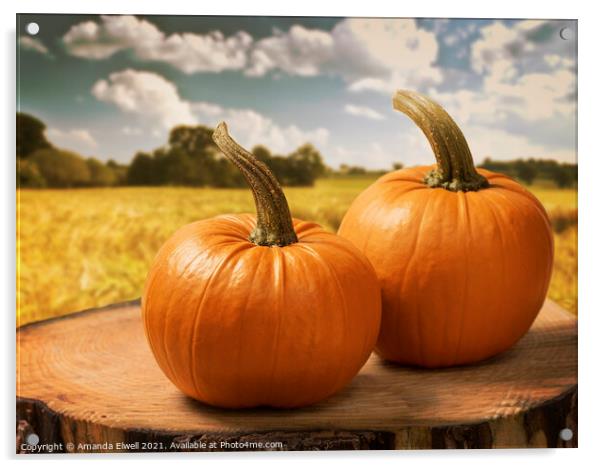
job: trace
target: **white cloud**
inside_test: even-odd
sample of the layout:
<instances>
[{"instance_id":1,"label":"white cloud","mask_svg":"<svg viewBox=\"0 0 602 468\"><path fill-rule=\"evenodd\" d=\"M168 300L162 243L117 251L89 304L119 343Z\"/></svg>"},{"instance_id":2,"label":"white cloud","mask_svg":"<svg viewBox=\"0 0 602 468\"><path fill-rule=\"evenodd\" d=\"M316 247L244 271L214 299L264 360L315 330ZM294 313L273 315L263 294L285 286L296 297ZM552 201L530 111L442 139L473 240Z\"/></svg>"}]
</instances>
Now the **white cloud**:
<instances>
[{"instance_id":1,"label":"white cloud","mask_svg":"<svg viewBox=\"0 0 602 468\"><path fill-rule=\"evenodd\" d=\"M491 110L490 106L494 105L496 98L482 98L480 94L465 90L458 93L430 95L440 102L458 124L464 134L476 163L482 162L487 156L497 160L510 160L520 158L553 158L561 161L576 162L576 153L574 148L568 147L560 147L554 143L536 142L529 133L523 134L518 133L513 129L504 128L505 119L509 116L504 115L505 110ZM425 136L412 122L408 128L409 118L404 125L400 122L400 142L395 144L395 148L403 148L402 162L406 165L434 163L434 156Z\"/></svg>"},{"instance_id":2,"label":"white cloud","mask_svg":"<svg viewBox=\"0 0 602 468\"><path fill-rule=\"evenodd\" d=\"M137 115L140 119L158 123L163 129L169 129L178 124L194 124L198 122L193 114L190 103L181 98L175 85L156 73L127 69L122 71L110 74L107 80L100 80L95 83L92 89L92 93L98 100L113 104L126 113Z\"/></svg>"},{"instance_id":3,"label":"white cloud","mask_svg":"<svg viewBox=\"0 0 602 468\"><path fill-rule=\"evenodd\" d=\"M545 52L549 47L564 46L559 38L555 38L551 45L538 43L533 40L533 35L544 27L557 28L542 20L526 20L509 27L498 21L481 29L481 38L472 45L471 60L473 69L484 77L482 95L487 96L497 111L513 112L522 118L531 121L550 118L557 114L566 116L575 114L575 104L568 98L576 90L576 75L573 69L574 64L572 60L559 55Z\"/></svg>"},{"instance_id":4,"label":"white cloud","mask_svg":"<svg viewBox=\"0 0 602 468\"><path fill-rule=\"evenodd\" d=\"M502 129L496 129L489 126L475 125L472 125L463 127L463 132L470 146L475 162L480 163L488 156L498 160L510 160L518 158L543 158L547 159L551 158L568 162L575 162L576 156L575 151L571 149L561 149L555 148L545 145L533 143L530 139L522 135L515 134Z\"/></svg>"},{"instance_id":5,"label":"white cloud","mask_svg":"<svg viewBox=\"0 0 602 468\"><path fill-rule=\"evenodd\" d=\"M574 52L575 42L562 40L558 32L565 23L559 21L526 20L510 25L496 21L480 29L480 38L472 44L471 55L472 68L478 73L488 75L494 74L501 78L513 77L519 69L522 73L536 70L547 71L560 65L569 69L575 65L570 59L558 60L550 60L552 55L569 55Z\"/></svg>"},{"instance_id":6,"label":"white cloud","mask_svg":"<svg viewBox=\"0 0 602 468\"><path fill-rule=\"evenodd\" d=\"M574 101L568 100L568 95L575 89L576 77L574 73L565 69L561 69L550 73L529 73L518 77L513 82L489 80L485 80L485 92L499 96L498 109L507 109L521 115L524 120L533 121L554 117L555 114L575 116L576 108Z\"/></svg>"},{"instance_id":7,"label":"white cloud","mask_svg":"<svg viewBox=\"0 0 602 468\"><path fill-rule=\"evenodd\" d=\"M262 76L272 70L280 70L292 75L309 76L314 76L320 73L320 68L325 64L333 60L335 47L333 38L330 33L320 30L311 30L299 25L293 25L286 33L278 30L274 31L274 35L260 40L254 45L250 58L250 65L246 72L249 76Z\"/></svg>"},{"instance_id":8,"label":"white cloud","mask_svg":"<svg viewBox=\"0 0 602 468\"><path fill-rule=\"evenodd\" d=\"M226 38L221 32L215 31L207 34L181 33L166 35L153 24L148 21L127 15L102 16L99 23L88 21L74 25L62 38L68 52L75 56L95 60L105 59L120 51L131 50L136 58L142 60L168 63L186 73L207 72L242 69L247 63L247 51L252 42L251 36L243 31Z\"/></svg>"},{"instance_id":9,"label":"white cloud","mask_svg":"<svg viewBox=\"0 0 602 468\"><path fill-rule=\"evenodd\" d=\"M540 32L551 25L546 21L522 21L509 25L499 21L480 27L480 36L470 47L471 71L448 70L437 65L438 46L436 32L423 30L412 19L344 19L328 31L294 25L287 31L274 31L271 36L255 41L246 32L225 38L220 32L202 35L189 33L166 35L150 22L129 15L76 24L64 37L67 49L74 55L96 59L106 58L120 51L129 50L136 59L166 62L186 73L238 70L252 76L339 76L351 92L374 92L389 95L397 88L410 88L425 92L443 104L465 131L477 158L554 157L569 161L575 156L568 138L547 138L545 133L571 134L577 105L570 97L576 89L575 60L567 42L551 36L542 41ZM95 83L92 92L95 97L135 116L138 122L132 122L131 136L137 127L142 134L164 139L166 130L177 124L203 124L214 126L220 119L228 122L234 137L247 147L263 143L277 153L286 154L308 140L317 145L331 164L335 161L359 163L369 167L386 167L401 158L385 148L404 148L402 163L406 164L430 162L428 145L419 133L398 134L390 139L349 147L323 127L304 129L292 123L282 124L251 109L227 108L213 102L191 102L181 97L173 83L154 73L125 69ZM339 102L340 109L352 115L379 120L384 117L380 96L364 96L375 100L367 107ZM464 40L477 33L475 23L460 30L454 28L455 43L448 53L467 53ZM442 29L439 35L442 42L453 33ZM560 141L559 145L543 144L548 140Z\"/></svg>"},{"instance_id":10,"label":"white cloud","mask_svg":"<svg viewBox=\"0 0 602 468\"><path fill-rule=\"evenodd\" d=\"M450 24L451 20L447 18L434 18L430 20L433 30L436 34L440 34L446 32Z\"/></svg>"},{"instance_id":11,"label":"white cloud","mask_svg":"<svg viewBox=\"0 0 602 468\"><path fill-rule=\"evenodd\" d=\"M249 76L263 76L272 71L301 76L334 75L342 77L353 90L391 91L399 87L421 88L441 82L441 74L434 64L437 58L438 46L435 33L418 28L414 19L345 19L336 24L330 32L294 24L287 32L276 30L271 36L255 41L248 33L241 31L227 38L219 30L208 34L180 33L167 35L149 21L126 15L122 16L102 16L100 22L88 21L74 25L62 38L68 52L79 57L96 60L107 59L119 51L130 50L138 60L165 62L186 73L219 72L226 70L242 70Z\"/></svg>"},{"instance_id":12,"label":"white cloud","mask_svg":"<svg viewBox=\"0 0 602 468\"><path fill-rule=\"evenodd\" d=\"M544 61L552 68L572 68L575 64L574 60L567 57L563 57L557 54L545 54L543 57Z\"/></svg>"},{"instance_id":13,"label":"white cloud","mask_svg":"<svg viewBox=\"0 0 602 468\"><path fill-rule=\"evenodd\" d=\"M441 82L441 74L434 64L437 58L438 44L434 33L418 28L414 19L345 19L335 25L332 31L312 30L295 24L288 32L275 31L274 36L260 40L253 47L247 73L254 76L261 76L271 71L282 71L292 75L311 76L326 74L341 76L348 84L351 91L374 91L388 93L399 87L423 87Z\"/></svg>"},{"instance_id":14,"label":"white cloud","mask_svg":"<svg viewBox=\"0 0 602 468\"><path fill-rule=\"evenodd\" d=\"M490 68L496 66L498 70L505 70L514 66L514 62L513 58L525 47L524 35L521 35L520 29L507 26L499 21L495 22L482 28L480 32L482 37L472 44L471 53L472 66L475 71L479 73L484 73L488 72Z\"/></svg>"},{"instance_id":15,"label":"white cloud","mask_svg":"<svg viewBox=\"0 0 602 468\"><path fill-rule=\"evenodd\" d=\"M576 76L567 70L557 70L550 73L530 73L517 77L512 84L485 79L483 90L475 91L467 89L462 89L451 92L438 92L432 88L428 94L436 100L456 119L463 124L474 123L488 124L494 127L500 127L511 121L523 121L532 123L549 120L556 118L576 118L576 102L567 98L567 94L575 85Z\"/></svg>"},{"instance_id":16,"label":"white cloud","mask_svg":"<svg viewBox=\"0 0 602 468\"><path fill-rule=\"evenodd\" d=\"M406 167L435 164L435 158L426 138L420 130L408 118L404 123L404 117L400 114L398 130L390 132L388 137L379 141L367 141L356 145L342 144L331 144L322 151L326 161L331 167L338 167L342 164L357 165L372 169L388 169L396 162L401 162ZM471 124L461 126L476 163L480 163L487 157L491 157L496 160L510 160L518 158L553 158L561 161L574 162L576 155L574 149L566 148L558 148L553 145L535 143L528 137L488 125ZM389 119L389 123L394 124L393 119Z\"/></svg>"},{"instance_id":17,"label":"white cloud","mask_svg":"<svg viewBox=\"0 0 602 468\"><path fill-rule=\"evenodd\" d=\"M220 106L216 104L205 102L194 102L190 104L195 112L205 116L218 116L224 114L224 109Z\"/></svg>"},{"instance_id":18,"label":"white cloud","mask_svg":"<svg viewBox=\"0 0 602 468\"><path fill-rule=\"evenodd\" d=\"M136 136L141 135L143 134L143 130L138 127L134 127L126 126L122 128L122 132L124 135L131 136Z\"/></svg>"},{"instance_id":19,"label":"white cloud","mask_svg":"<svg viewBox=\"0 0 602 468\"><path fill-rule=\"evenodd\" d=\"M295 125L282 126L276 123L271 119L251 109L223 108L214 104L202 102L193 104L193 108L198 112L200 122L212 127L222 120L227 122L231 133L241 145L250 148L258 144L266 145L272 152L283 154L288 153L305 143L310 142L319 148L324 146L327 142L329 137L329 131L324 128L318 128L311 130L304 130Z\"/></svg>"},{"instance_id":20,"label":"white cloud","mask_svg":"<svg viewBox=\"0 0 602 468\"><path fill-rule=\"evenodd\" d=\"M164 132L179 124L204 124L213 128L221 119L227 121L232 132L244 146L251 147L257 144L263 144L269 147L272 151L285 153L294 150L303 143L310 142L316 145L322 145L328 140L329 132L324 127L306 131L295 125L282 126L277 124L271 119L251 109L224 108L217 104L206 102L190 102L182 98L174 84L156 73L128 69L123 71L112 73L107 80L100 80L92 87L92 93L97 99L114 105L123 112L137 116L139 123L151 126L147 133L154 136L164 135ZM127 127L122 132L131 135L138 134L138 129Z\"/></svg>"},{"instance_id":21,"label":"white cloud","mask_svg":"<svg viewBox=\"0 0 602 468\"><path fill-rule=\"evenodd\" d=\"M382 120L385 118L384 115L369 107L361 106L357 106L352 104L348 104L344 106L344 111L349 114L354 116L363 117L374 120Z\"/></svg>"},{"instance_id":22,"label":"white cloud","mask_svg":"<svg viewBox=\"0 0 602 468\"><path fill-rule=\"evenodd\" d=\"M445 44L446 45L450 47L456 44L460 39L460 37L458 35L450 34L443 37L443 41Z\"/></svg>"},{"instance_id":23,"label":"white cloud","mask_svg":"<svg viewBox=\"0 0 602 468\"><path fill-rule=\"evenodd\" d=\"M435 35L431 32L418 28L414 19L347 19L335 25L332 34L335 39L337 67L344 72L347 77L351 79L369 77L388 79L394 74L404 75L407 83L400 83L401 87L413 83L418 86L422 81L437 82L441 79L438 69L434 65L437 57L438 45Z\"/></svg>"},{"instance_id":24,"label":"white cloud","mask_svg":"<svg viewBox=\"0 0 602 468\"><path fill-rule=\"evenodd\" d=\"M87 150L98 147L98 143L88 129L76 128L67 130L63 130L56 128L47 128L46 133L49 140L58 147L63 147L68 149L79 150L83 149Z\"/></svg>"},{"instance_id":25,"label":"white cloud","mask_svg":"<svg viewBox=\"0 0 602 468\"><path fill-rule=\"evenodd\" d=\"M97 60L106 59L118 51L125 48L118 38L111 37L111 35L105 32L104 28L93 21L88 21L72 26L68 32L62 38L68 52L73 55L78 57ZM103 17L103 22L107 18L119 18L117 17Z\"/></svg>"},{"instance_id":26,"label":"white cloud","mask_svg":"<svg viewBox=\"0 0 602 468\"><path fill-rule=\"evenodd\" d=\"M355 165L374 170L391 169L393 163L401 162L406 166L418 164L428 164L429 146L421 134L412 132L408 134L394 134L386 141L367 141L360 145L330 145L324 149L323 154L326 164L337 169L342 164L350 166ZM401 146L404 150L400 151Z\"/></svg>"},{"instance_id":27,"label":"white cloud","mask_svg":"<svg viewBox=\"0 0 602 468\"><path fill-rule=\"evenodd\" d=\"M19 44L22 49L34 51L44 55L51 56L48 49L39 38L33 38L29 36L20 36L19 40Z\"/></svg>"},{"instance_id":28,"label":"white cloud","mask_svg":"<svg viewBox=\"0 0 602 468\"><path fill-rule=\"evenodd\" d=\"M553 32L560 26L544 21L527 20L510 26L497 21L480 29L481 37L471 45L471 64L473 69L482 80L481 86L441 92L434 88L429 89L429 95L442 104L464 129L472 125L484 131L485 126L490 129L491 139L505 131L499 141L501 145L498 149L491 148L489 152L495 158L501 153L514 154L514 158L523 155L551 155L554 149L531 144L526 135L530 132L520 130L526 128L536 131L538 140L543 141L550 137L541 138L545 128L563 128L565 145L569 146L576 116L576 103L571 97L576 88L576 75L573 62L570 58L571 52L564 49L564 56L548 51L558 47L566 47L566 43L561 45L553 34L547 38L535 40L535 34L551 27ZM561 157L566 158L575 151L563 151ZM559 127L557 122L563 122L564 127ZM501 143L505 140L509 142L506 146Z\"/></svg>"}]
</instances>

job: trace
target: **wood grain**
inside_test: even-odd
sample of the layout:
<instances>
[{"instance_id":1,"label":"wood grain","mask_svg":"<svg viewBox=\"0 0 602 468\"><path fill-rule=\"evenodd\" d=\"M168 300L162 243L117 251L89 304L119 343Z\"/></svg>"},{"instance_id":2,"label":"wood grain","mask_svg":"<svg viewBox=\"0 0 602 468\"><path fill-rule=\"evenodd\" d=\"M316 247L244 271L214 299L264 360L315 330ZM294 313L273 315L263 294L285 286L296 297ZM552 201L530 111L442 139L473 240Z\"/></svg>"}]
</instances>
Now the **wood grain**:
<instances>
[{"instance_id":1,"label":"wood grain","mask_svg":"<svg viewBox=\"0 0 602 468\"><path fill-rule=\"evenodd\" d=\"M267 449L381 449L491 447L540 447L577 446L577 327L575 318L548 300L528 334L508 352L476 365L436 370L417 369L392 365L373 355L349 386L341 393L317 405L297 410L260 409L237 411L209 407L184 396L166 378L155 363L144 336L138 304L132 303L87 311L24 326L17 331L17 419L23 439L30 432L37 432L41 443L75 444L69 451L103 451L103 447L89 448L78 443L132 442L132 449L144 442L157 442L159 450L191 450L190 446L201 441L217 443L216 450L233 449L221 442L246 442L248 449L263 449L256 444L269 441L282 442L282 446ZM574 438L566 442L560 439L558 432L566 426L574 432Z\"/></svg>"}]
</instances>

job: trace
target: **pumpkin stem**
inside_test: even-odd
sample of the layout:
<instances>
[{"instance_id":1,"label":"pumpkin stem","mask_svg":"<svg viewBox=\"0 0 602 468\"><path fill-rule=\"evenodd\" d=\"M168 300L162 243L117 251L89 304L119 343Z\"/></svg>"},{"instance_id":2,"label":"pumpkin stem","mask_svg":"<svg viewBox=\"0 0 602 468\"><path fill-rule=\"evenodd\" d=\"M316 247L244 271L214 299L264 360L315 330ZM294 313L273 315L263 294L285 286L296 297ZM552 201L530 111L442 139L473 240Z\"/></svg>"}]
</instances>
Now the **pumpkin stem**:
<instances>
[{"instance_id":1,"label":"pumpkin stem","mask_svg":"<svg viewBox=\"0 0 602 468\"><path fill-rule=\"evenodd\" d=\"M236 143L230 136L226 124L222 122L217 125L212 137L214 141L227 158L240 170L250 186L254 197L257 214L257 223L255 228L249 236L249 240L257 245L268 246L284 246L298 242L288 204L284 194L276 178L266 165L249 152Z\"/></svg>"},{"instance_id":2,"label":"pumpkin stem","mask_svg":"<svg viewBox=\"0 0 602 468\"><path fill-rule=\"evenodd\" d=\"M409 116L423 132L431 145L437 161L437 168L426 175L424 182L431 188L442 187L451 191L477 191L489 185L487 179L476 171L471 153L463 133L448 113L439 104L419 93L406 90L398 90L393 97L393 107Z\"/></svg>"}]
</instances>

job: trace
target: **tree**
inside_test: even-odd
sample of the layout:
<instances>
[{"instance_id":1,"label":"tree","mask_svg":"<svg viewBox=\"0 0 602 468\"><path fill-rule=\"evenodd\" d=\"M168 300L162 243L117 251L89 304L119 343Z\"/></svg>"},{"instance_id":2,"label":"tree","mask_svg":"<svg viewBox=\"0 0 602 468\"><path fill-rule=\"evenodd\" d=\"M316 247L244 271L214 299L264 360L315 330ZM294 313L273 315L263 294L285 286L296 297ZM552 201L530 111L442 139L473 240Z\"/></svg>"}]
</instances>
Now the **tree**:
<instances>
[{"instance_id":1,"label":"tree","mask_svg":"<svg viewBox=\"0 0 602 468\"><path fill-rule=\"evenodd\" d=\"M246 187L246 182L240 170L239 170L228 160L224 157L218 157L216 161L215 171L212 183L213 186L225 188L232 187Z\"/></svg>"},{"instance_id":2,"label":"tree","mask_svg":"<svg viewBox=\"0 0 602 468\"><path fill-rule=\"evenodd\" d=\"M203 172L203 166L206 166L205 161L202 161L187 153L178 147L170 148L162 159L167 184L191 186L200 185L205 185L205 174Z\"/></svg>"},{"instance_id":3,"label":"tree","mask_svg":"<svg viewBox=\"0 0 602 468\"><path fill-rule=\"evenodd\" d=\"M367 173L367 171L364 167L358 166L350 166L348 170L348 174L351 175L363 175Z\"/></svg>"},{"instance_id":4,"label":"tree","mask_svg":"<svg viewBox=\"0 0 602 468\"><path fill-rule=\"evenodd\" d=\"M566 188L572 186L572 180L570 170L565 166L558 165L552 172L552 179L556 184L558 188Z\"/></svg>"},{"instance_id":5,"label":"tree","mask_svg":"<svg viewBox=\"0 0 602 468\"><path fill-rule=\"evenodd\" d=\"M42 177L43 177L49 187L65 188L72 187L79 187L89 185L91 180L90 170L85 160L75 153L64 150L51 148L39 149L29 156L29 160L36 164Z\"/></svg>"},{"instance_id":6,"label":"tree","mask_svg":"<svg viewBox=\"0 0 602 468\"><path fill-rule=\"evenodd\" d=\"M179 180L185 179L187 185L194 185L199 186L214 185L214 180L218 177L217 170L217 159L218 149L212 139L213 129L200 125L198 126L177 126L170 133L167 155L172 174L176 174ZM170 179L167 183L173 183Z\"/></svg>"},{"instance_id":7,"label":"tree","mask_svg":"<svg viewBox=\"0 0 602 468\"><path fill-rule=\"evenodd\" d=\"M323 175L326 169L323 159L319 151L314 146L308 143L300 147L288 157L294 161L300 161L309 168L311 174L314 179Z\"/></svg>"},{"instance_id":8,"label":"tree","mask_svg":"<svg viewBox=\"0 0 602 468\"><path fill-rule=\"evenodd\" d=\"M26 187L31 188L38 188L46 186L46 182L40 172L36 163L27 159L17 159L17 187L22 188Z\"/></svg>"},{"instance_id":9,"label":"tree","mask_svg":"<svg viewBox=\"0 0 602 468\"><path fill-rule=\"evenodd\" d=\"M270 161L272 157L270 150L266 147L262 145L258 145L252 148L252 154L259 160L265 163L265 164L269 164Z\"/></svg>"},{"instance_id":10,"label":"tree","mask_svg":"<svg viewBox=\"0 0 602 468\"><path fill-rule=\"evenodd\" d=\"M197 126L190 126L182 125L173 128L170 132L168 143L170 147L180 149L192 156L201 154L208 155L216 146L212 139L213 130L207 127L201 125Z\"/></svg>"},{"instance_id":11,"label":"tree","mask_svg":"<svg viewBox=\"0 0 602 468\"><path fill-rule=\"evenodd\" d=\"M156 171L156 166L155 161L152 156L146 153L140 152L136 154L129 167L126 176L126 180L129 185L158 185L159 180L158 171Z\"/></svg>"},{"instance_id":12,"label":"tree","mask_svg":"<svg viewBox=\"0 0 602 468\"><path fill-rule=\"evenodd\" d=\"M363 175L367 173L368 172L364 167L358 166L352 166L345 164L341 164L339 167L339 171L341 174L350 175Z\"/></svg>"},{"instance_id":13,"label":"tree","mask_svg":"<svg viewBox=\"0 0 602 468\"><path fill-rule=\"evenodd\" d=\"M138 153L127 170L126 183L134 185L159 185L170 184L196 186L235 187L245 186L244 177L236 167L224 157L212 140L212 129L204 126L190 126L180 125L171 130L167 146L159 148L150 153ZM252 151L257 158L268 166L283 185L312 185L316 179L327 171L321 155L311 144L304 144L288 156L272 155L269 149L260 145L254 147Z\"/></svg>"},{"instance_id":14,"label":"tree","mask_svg":"<svg viewBox=\"0 0 602 468\"><path fill-rule=\"evenodd\" d=\"M281 181L284 185L303 186L312 185L317 177L324 174L326 167L323 162L322 156L317 149L310 144L305 144L300 147L283 160L277 160L277 158L272 158L274 163L274 168L277 175L280 169L281 174Z\"/></svg>"},{"instance_id":15,"label":"tree","mask_svg":"<svg viewBox=\"0 0 602 468\"><path fill-rule=\"evenodd\" d=\"M522 160L518 160L515 165L517 177L523 181L528 185L531 185L537 175L537 169L534 165L529 163Z\"/></svg>"},{"instance_id":16,"label":"tree","mask_svg":"<svg viewBox=\"0 0 602 468\"><path fill-rule=\"evenodd\" d=\"M105 165L112 170L115 175L116 179L116 185L121 185L126 183L128 167L130 167L126 164L120 164L110 158Z\"/></svg>"},{"instance_id":17,"label":"tree","mask_svg":"<svg viewBox=\"0 0 602 468\"><path fill-rule=\"evenodd\" d=\"M393 170L399 170L403 169L404 166L403 163L399 162L394 162L392 165Z\"/></svg>"},{"instance_id":18,"label":"tree","mask_svg":"<svg viewBox=\"0 0 602 468\"><path fill-rule=\"evenodd\" d=\"M44 149L53 147L46 138L44 132L46 128L45 124L35 117L28 114L18 112L16 115L16 131L17 135L16 142L16 149L17 157L22 158L27 157L38 149Z\"/></svg>"},{"instance_id":19,"label":"tree","mask_svg":"<svg viewBox=\"0 0 602 468\"><path fill-rule=\"evenodd\" d=\"M107 165L106 165L94 158L90 158L86 161L90 172L90 186L109 186L116 185L118 178L116 172Z\"/></svg>"},{"instance_id":20,"label":"tree","mask_svg":"<svg viewBox=\"0 0 602 468\"><path fill-rule=\"evenodd\" d=\"M511 177L518 178L530 185L536 178L549 180L553 181L561 188L570 186L577 182L577 165L565 163L561 164L557 161L552 159L522 159L507 161L495 161L490 158L486 158L480 167L496 172L503 173Z\"/></svg>"}]
</instances>

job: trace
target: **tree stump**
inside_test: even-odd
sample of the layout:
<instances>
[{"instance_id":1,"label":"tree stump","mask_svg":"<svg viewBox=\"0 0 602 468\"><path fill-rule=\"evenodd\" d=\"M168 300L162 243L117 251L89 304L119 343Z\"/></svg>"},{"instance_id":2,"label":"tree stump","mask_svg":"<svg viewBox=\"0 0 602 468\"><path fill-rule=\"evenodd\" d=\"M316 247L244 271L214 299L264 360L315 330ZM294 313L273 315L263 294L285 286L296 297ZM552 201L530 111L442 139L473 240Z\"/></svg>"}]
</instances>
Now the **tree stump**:
<instances>
[{"instance_id":1,"label":"tree stump","mask_svg":"<svg viewBox=\"0 0 602 468\"><path fill-rule=\"evenodd\" d=\"M552 302L547 301L528 334L509 351L477 365L431 370L395 366L373 355L353 381L342 392L319 404L296 410L257 409L249 410L225 410L207 406L185 396L165 377L155 362L144 335L138 302L85 311L20 327L17 334L17 451L50 452L268 450L484 448L495 447L577 447L577 330L575 318Z\"/></svg>"}]
</instances>

